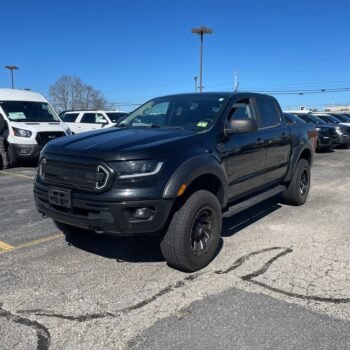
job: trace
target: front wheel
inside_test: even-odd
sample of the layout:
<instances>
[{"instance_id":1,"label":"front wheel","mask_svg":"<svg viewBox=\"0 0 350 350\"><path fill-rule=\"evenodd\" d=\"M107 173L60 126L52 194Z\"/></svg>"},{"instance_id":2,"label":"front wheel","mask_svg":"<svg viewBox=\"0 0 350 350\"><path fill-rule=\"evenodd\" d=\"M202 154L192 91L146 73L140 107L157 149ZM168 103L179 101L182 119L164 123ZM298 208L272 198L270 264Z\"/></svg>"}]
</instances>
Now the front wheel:
<instances>
[{"instance_id":1,"label":"front wheel","mask_svg":"<svg viewBox=\"0 0 350 350\"><path fill-rule=\"evenodd\" d=\"M283 193L283 199L286 204L294 205L299 206L305 203L309 193L311 181L311 177L310 166L307 160L303 159L300 159L297 165L293 175L292 179L287 188Z\"/></svg>"},{"instance_id":2,"label":"front wheel","mask_svg":"<svg viewBox=\"0 0 350 350\"><path fill-rule=\"evenodd\" d=\"M205 190L200 190L191 195L179 210L174 214L167 231L161 242L161 250L164 257L171 266L189 272L197 271L209 264L216 254L219 244L222 227L222 215L220 203L214 194Z\"/></svg>"}]
</instances>

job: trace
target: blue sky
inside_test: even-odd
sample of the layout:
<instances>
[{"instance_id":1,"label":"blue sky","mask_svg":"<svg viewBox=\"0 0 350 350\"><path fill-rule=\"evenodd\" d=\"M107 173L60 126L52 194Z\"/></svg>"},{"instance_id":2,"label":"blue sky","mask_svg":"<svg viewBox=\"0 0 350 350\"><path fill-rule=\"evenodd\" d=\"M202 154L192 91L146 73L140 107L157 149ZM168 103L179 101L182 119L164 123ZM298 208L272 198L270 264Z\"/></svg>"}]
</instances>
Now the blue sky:
<instances>
[{"instance_id":1,"label":"blue sky","mask_svg":"<svg viewBox=\"0 0 350 350\"><path fill-rule=\"evenodd\" d=\"M191 33L191 28L203 25L213 28L214 33L204 38L203 79L204 91L227 91L233 89L234 71L239 73L240 90L263 91L282 91L300 89L322 89L350 87L350 27L349 23L350 3L345 0L264 1L204 0L131 0L125 1L113 0L59 0L19 0L9 1L2 8L0 39L1 45L0 67L10 64L18 65L21 69L15 73L16 87L33 89L47 95L49 86L64 74L75 75L101 91L108 100L122 104L141 103L152 97L179 92L190 92L194 90L194 76L199 75L199 37ZM350 91L307 95L276 95L283 106L318 105L337 103L350 103ZM4 68L0 68L0 87L10 87L10 74Z\"/></svg>"}]
</instances>

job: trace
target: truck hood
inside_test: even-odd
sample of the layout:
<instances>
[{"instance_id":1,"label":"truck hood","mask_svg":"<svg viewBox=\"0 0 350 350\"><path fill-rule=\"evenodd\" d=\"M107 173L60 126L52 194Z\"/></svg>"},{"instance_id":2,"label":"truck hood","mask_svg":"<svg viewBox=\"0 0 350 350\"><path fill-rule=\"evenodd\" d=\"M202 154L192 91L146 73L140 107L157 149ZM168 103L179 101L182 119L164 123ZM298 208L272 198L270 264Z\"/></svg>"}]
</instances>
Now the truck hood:
<instances>
[{"instance_id":1,"label":"truck hood","mask_svg":"<svg viewBox=\"0 0 350 350\"><path fill-rule=\"evenodd\" d=\"M53 154L94 158L101 159L107 161L131 159L135 160L137 159L154 158L159 154L176 148L181 147L195 143L198 144L199 139L205 136L193 131L181 129L157 128L158 129L148 128L109 128L100 130L83 133L53 140L46 146L44 152Z\"/></svg>"},{"instance_id":2,"label":"truck hood","mask_svg":"<svg viewBox=\"0 0 350 350\"><path fill-rule=\"evenodd\" d=\"M54 131L52 132L61 131L65 131L67 130L67 126L62 122L15 122L11 121L9 125L20 129L22 129L29 130L33 132L45 132Z\"/></svg>"}]
</instances>

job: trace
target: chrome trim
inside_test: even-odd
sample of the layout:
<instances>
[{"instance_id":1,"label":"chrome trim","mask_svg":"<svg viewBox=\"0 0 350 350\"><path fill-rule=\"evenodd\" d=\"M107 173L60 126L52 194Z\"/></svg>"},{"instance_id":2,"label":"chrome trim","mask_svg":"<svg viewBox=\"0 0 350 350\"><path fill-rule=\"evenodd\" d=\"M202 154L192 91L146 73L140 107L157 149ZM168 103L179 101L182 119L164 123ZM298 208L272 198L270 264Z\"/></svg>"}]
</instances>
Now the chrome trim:
<instances>
[{"instance_id":1,"label":"chrome trim","mask_svg":"<svg viewBox=\"0 0 350 350\"><path fill-rule=\"evenodd\" d=\"M97 173L101 173L99 172L101 171L106 174L106 177L104 183L100 186L96 180L96 184L95 186L97 190L101 190L102 189L107 185L109 178L110 175L108 171L104 166L100 165L98 165L97 168Z\"/></svg>"}]
</instances>

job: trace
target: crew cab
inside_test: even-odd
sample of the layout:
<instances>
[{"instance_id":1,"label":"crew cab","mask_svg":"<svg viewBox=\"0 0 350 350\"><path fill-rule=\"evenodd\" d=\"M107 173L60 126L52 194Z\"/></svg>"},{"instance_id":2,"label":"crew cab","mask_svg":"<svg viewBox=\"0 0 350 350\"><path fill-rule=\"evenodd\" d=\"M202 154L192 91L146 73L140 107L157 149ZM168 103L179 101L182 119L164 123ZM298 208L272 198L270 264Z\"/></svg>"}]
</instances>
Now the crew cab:
<instances>
[{"instance_id":1,"label":"crew cab","mask_svg":"<svg viewBox=\"0 0 350 350\"><path fill-rule=\"evenodd\" d=\"M316 141L316 130L313 124L287 125L281 109L276 99L267 95L251 93L201 93L165 96L150 100L131 113L118 127L76 135L50 142L42 152L34 185L35 202L39 212L53 219L59 229L68 235L80 235L88 232L128 235L154 233L162 233L161 252L170 265L184 271L196 271L207 265L214 257L217 251L222 230L222 219L233 215L270 197L281 194L284 202L294 205L304 205L309 192L311 177L310 170L313 160Z\"/></svg>"},{"instance_id":2,"label":"crew cab","mask_svg":"<svg viewBox=\"0 0 350 350\"><path fill-rule=\"evenodd\" d=\"M66 111L61 114L61 119L67 124L74 134L80 133L93 130L112 127L119 123L123 119L129 114L127 112L115 111L93 110L82 110L78 111L74 110L75 111Z\"/></svg>"}]
</instances>

